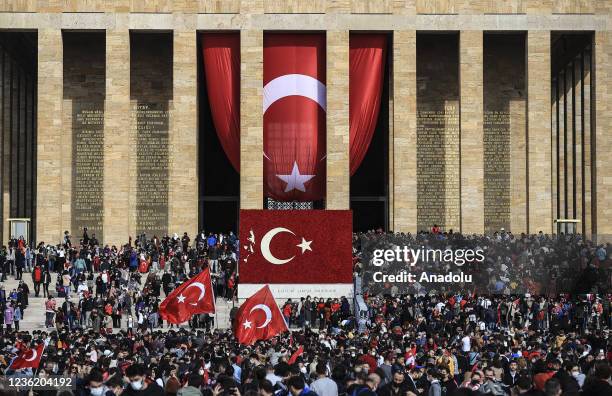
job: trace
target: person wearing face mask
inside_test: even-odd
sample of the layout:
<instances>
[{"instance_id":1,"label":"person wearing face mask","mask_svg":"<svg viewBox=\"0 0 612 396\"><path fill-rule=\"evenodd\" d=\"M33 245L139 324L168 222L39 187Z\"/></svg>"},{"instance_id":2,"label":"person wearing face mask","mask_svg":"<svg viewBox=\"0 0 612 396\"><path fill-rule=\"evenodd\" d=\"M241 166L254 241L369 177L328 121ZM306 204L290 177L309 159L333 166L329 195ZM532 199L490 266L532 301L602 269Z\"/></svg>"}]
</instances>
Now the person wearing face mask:
<instances>
[{"instance_id":1,"label":"person wearing face mask","mask_svg":"<svg viewBox=\"0 0 612 396\"><path fill-rule=\"evenodd\" d=\"M392 375L392 381L386 384L382 387L377 392L379 396L402 396L406 394L410 389L406 377L404 370L399 368L394 368Z\"/></svg>"},{"instance_id":2,"label":"person wearing face mask","mask_svg":"<svg viewBox=\"0 0 612 396\"><path fill-rule=\"evenodd\" d=\"M126 369L125 374L129 380L129 386L124 390L123 394L126 396L164 396L164 391L160 386L153 382L150 383L145 380L145 367L137 363L131 365Z\"/></svg>"},{"instance_id":3,"label":"person wearing face mask","mask_svg":"<svg viewBox=\"0 0 612 396\"><path fill-rule=\"evenodd\" d=\"M575 363L572 363L571 366L570 373L571 377L575 379L578 384L579 388L582 388L583 385L586 377L585 374L581 373L579 365Z\"/></svg>"},{"instance_id":4,"label":"person wearing face mask","mask_svg":"<svg viewBox=\"0 0 612 396\"><path fill-rule=\"evenodd\" d=\"M104 383L103 373L98 369L93 369L89 374L87 378L87 382L89 390L89 394L92 396L105 396L109 389Z\"/></svg>"},{"instance_id":5,"label":"person wearing face mask","mask_svg":"<svg viewBox=\"0 0 612 396\"><path fill-rule=\"evenodd\" d=\"M557 379L561 386L564 395L577 395L580 390L578 383L575 377L572 376L572 371L575 366L574 362L568 362L564 364L564 369L559 369L553 377Z\"/></svg>"}]
</instances>

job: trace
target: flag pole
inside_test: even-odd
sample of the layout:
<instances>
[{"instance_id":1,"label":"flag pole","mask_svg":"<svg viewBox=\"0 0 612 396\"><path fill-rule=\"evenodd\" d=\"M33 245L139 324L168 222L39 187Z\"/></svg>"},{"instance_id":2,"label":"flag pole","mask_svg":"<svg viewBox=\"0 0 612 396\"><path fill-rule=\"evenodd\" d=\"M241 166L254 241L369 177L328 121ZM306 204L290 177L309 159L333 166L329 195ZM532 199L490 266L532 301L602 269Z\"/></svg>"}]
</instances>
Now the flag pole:
<instances>
[{"instance_id":1,"label":"flag pole","mask_svg":"<svg viewBox=\"0 0 612 396\"><path fill-rule=\"evenodd\" d=\"M40 360L38 366L33 374L32 378L36 378L40 367ZM29 392L27 393L29 394L33 392L34 381L32 381ZM44 352L44 349L43 350Z\"/></svg>"},{"instance_id":2,"label":"flag pole","mask_svg":"<svg viewBox=\"0 0 612 396\"><path fill-rule=\"evenodd\" d=\"M41 364L42 356L44 353L45 348L46 350L46 345L44 341L43 342L43 348L41 352L41 356L38 357L38 366L37 366L32 378L36 378ZM28 394L33 392L34 381L33 380Z\"/></svg>"}]
</instances>

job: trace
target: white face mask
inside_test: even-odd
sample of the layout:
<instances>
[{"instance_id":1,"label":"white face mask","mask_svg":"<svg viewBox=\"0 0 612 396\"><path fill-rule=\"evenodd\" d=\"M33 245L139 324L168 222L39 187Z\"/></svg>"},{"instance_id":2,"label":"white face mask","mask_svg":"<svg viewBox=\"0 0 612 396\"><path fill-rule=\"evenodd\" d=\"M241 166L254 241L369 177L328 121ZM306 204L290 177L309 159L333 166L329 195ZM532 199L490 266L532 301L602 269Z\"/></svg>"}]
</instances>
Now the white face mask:
<instances>
[{"instance_id":1,"label":"white face mask","mask_svg":"<svg viewBox=\"0 0 612 396\"><path fill-rule=\"evenodd\" d=\"M93 396L101 396L104 392L104 387L102 386L95 388L90 388L90 391Z\"/></svg>"},{"instance_id":2,"label":"white face mask","mask_svg":"<svg viewBox=\"0 0 612 396\"><path fill-rule=\"evenodd\" d=\"M138 380L140 381L132 381L131 380L130 385L134 390L138 390L142 389L143 385L143 380Z\"/></svg>"},{"instance_id":3,"label":"white face mask","mask_svg":"<svg viewBox=\"0 0 612 396\"><path fill-rule=\"evenodd\" d=\"M574 371L572 371L572 377L576 378L577 377L580 375L580 372Z\"/></svg>"},{"instance_id":4,"label":"white face mask","mask_svg":"<svg viewBox=\"0 0 612 396\"><path fill-rule=\"evenodd\" d=\"M306 374L307 370L306 367L301 367L300 370L303 374Z\"/></svg>"}]
</instances>

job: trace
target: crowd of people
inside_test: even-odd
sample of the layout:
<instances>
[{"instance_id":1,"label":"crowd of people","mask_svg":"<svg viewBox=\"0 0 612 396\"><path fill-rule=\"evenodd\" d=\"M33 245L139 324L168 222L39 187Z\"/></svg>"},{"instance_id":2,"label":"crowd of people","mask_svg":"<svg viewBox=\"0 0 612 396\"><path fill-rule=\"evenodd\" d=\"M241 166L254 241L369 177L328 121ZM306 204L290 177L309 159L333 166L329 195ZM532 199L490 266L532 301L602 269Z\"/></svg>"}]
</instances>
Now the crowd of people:
<instances>
[{"instance_id":1,"label":"crowd of people","mask_svg":"<svg viewBox=\"0 0 612 396\"><path fill-rule=\"evenodd\" d=\"M0 288L0 307L5 313L0 319L9 330L14 325L18 330L18 318L22 319L27 307L30 288L23 280L23 270L31 273L34 295L48 298L45 303L46 327L65 328L72 330L78 327L91 328L98 332L113 328L156 328L162 326L158 310L160 302L178 285L199 272L206 266L210 267L217 296L231 300L235 297L236 287L237 237L233 234L198 234L193 244L186 232L181 238L177 235L149 239L142 235L119 248L115 246L99 246L94 233L90 238L86 228L82 237L75 245L67 231L62 243L55 246L41 243L34 249L24 243L22 239L10 241L8 249L4 247L0 252L0 265L3 280L12 274L19 282L18 287L10 291ZM209 327L213 318L195 317L195 321L205 321ZM31 263L27 264L22 258L31 256Z\"/></svg>"},{"instance_id":2,"label":"crowd of people","mask_svg":"<svg viewBox=\"0 0 612 396\"><path fill-rule=\"evenodd\" d=\"M0 290L2 333L0 337L0 374L7 376L63 376L75 379L71 389L30 390L40 396L163 396L290 396L361 396L566 395L612 395L612 345L609 334L612 324L611 295L599 292L575 294L514 290L506 286L495 293L479 293L474 290L413 294L402 293L392 287L364 295L367 314L365 329L359 326L360 319L347 298L329 299L307 296L279 305L292 331L250 346L238 344L230 326L218 326L210 314L195 315L187 326L175 327L163 323L157 310L161 302L175 287L209 266L217 297L235 301L239 239L233 234L198 234L193 242L188 234L147 238L144 234L120 247L101 246L85 229L81 239L75 243L67 232L62 244L29 246L22 240L11 240L0 252L1 279L13 278L21 281L15 290ZM496 249L513 249L514 243L533 243L532 254L547 260L558 249L571 250L586 268L607 271L610 266L611 248L572 238L569 247L560 242L560 236L533 235L517 237L504 233L477 239ZM18 324L27 314L31 296L44 296L46 316L44 328L23 332ZM19 353L42 343L46 346L38 369L13 370L10 363ZM354 237L354 272L361 277L365 265L361 251L364 238L374 238L374 232ZM462 236L443 234L415 236L420 240L448 241ZM487 273L487 284L496 285L503 274L496 270ZM16 392L0 381L3 393ZM507 262L507 273L513 272L514 262ZM230 314L230 321L235 317L236 308Z\"/></svg>"},{"instance_id":3,"label":"crowd of people","mask_svg":"<svg viewBox=\"0 0 612 396\"><path fill-rule=\"evenodd\" d=\"M503 230L492 235L465 235L451 232L445 233L439 232L419 233L415 235L400 233L366 233L355 237L355 242L362 257L360 269L364 278L364 286L368 286L371 292L378 293L384 292L408 294L418 294L424 292L452 292L469 290L489 294L530 294L541 295L566 293L579 294L603 294L612 293L612 250L609 245L596 244L577 234L546 235L542 233L531 235L522 234L516 235ZM471 275L472 283L448 283L444 285L429 285L422 282L388 285L372 283L372 276L380 267L370 264L374 249L391 249L398 246L423 252L421 259L411 266L411 273L426 271L433 274L462 273ZM481 252L481 259L461 260L459 264L442 258L446 252L467 252ZM406 268L405 262L395 261L386 267L386 273L396 273ZM428 260L423 259L424 252L428 253Z\"/></svg>"}]
</instances>

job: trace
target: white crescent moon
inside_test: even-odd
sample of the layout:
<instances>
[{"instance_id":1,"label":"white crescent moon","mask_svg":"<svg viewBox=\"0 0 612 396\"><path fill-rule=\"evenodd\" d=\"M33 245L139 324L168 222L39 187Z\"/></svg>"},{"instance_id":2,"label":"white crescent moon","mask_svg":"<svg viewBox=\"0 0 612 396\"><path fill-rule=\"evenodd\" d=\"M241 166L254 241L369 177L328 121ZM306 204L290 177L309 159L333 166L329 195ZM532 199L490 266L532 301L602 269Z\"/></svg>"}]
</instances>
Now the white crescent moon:
<instances>
[{"instance_id":1,"label":"white crescent moon","mask_svg":"<svg viewBox=\"0 0 612 396\"><path fill-rule=\"evenodd\" d=\"M35 360L37 357L38 356L37 351L36 349L32 349L31 352L32 350L32 357L29 359L25 359L26 361L30 361L30 362Z\"/></svg>"},{"instance_id":2,"label":"white crescent moon","mask_svg":"<svg viewBox=\"0 0 612 396\"><path fill-rule=\"evenodd\" d=\"M197 303L198 302L204 298L205 294L205 289L204 285L200 282L195 282L186 287L185 290L186 290L193 286L198 287L200 290L200 295L197 301L196 302L196 303L190 303L190 305L197 305Z\"/></svg>"},{"instance_id":3,"label":"white crescent moon","mask_svg":"<svg viewBox=\"0 0 612 396\"><path fill-rule=\"evenodd\" d=\"M264 87L263 92L263 113L265 114L268 108L275 102L287 96L302 96L310 99L314 101L326 112L326 86L321 82L313 77L301 74L287 74L276 78L267 83Z\"/></svg>"},{"instance_id":4,"label":"white crescent moon","mask_svg":"<svg viewBox=\"0 0 612 396\"><path fill-rule=\"evenodd\" d=\"M272 315L271 310L267 305L263 304L257 304L250 310L249 314L250 314L255 310L259 309L263 311L266 315L266 319L262 325L257 327L258 328L262 328L267 326L270 322L272 318Z\"/></svg>"},{"instance_id":5,"label":"white crescent moon","mask_svg":"<svg viewBox=\"0 0 612 396\"><path fill-rule=\"evenodd\" d=\"M286 232L293 234L291 235L295 235L292 231L282 227L276 227L267 232L262 238L261 243L261 251L264 258L269 262L273 264L280 265L285 264L291 261L295 256L295 255L287 259L278 259L271 253L270 248L270 243L274 236L279 233Z\"/></svg>"}]
</instances>

